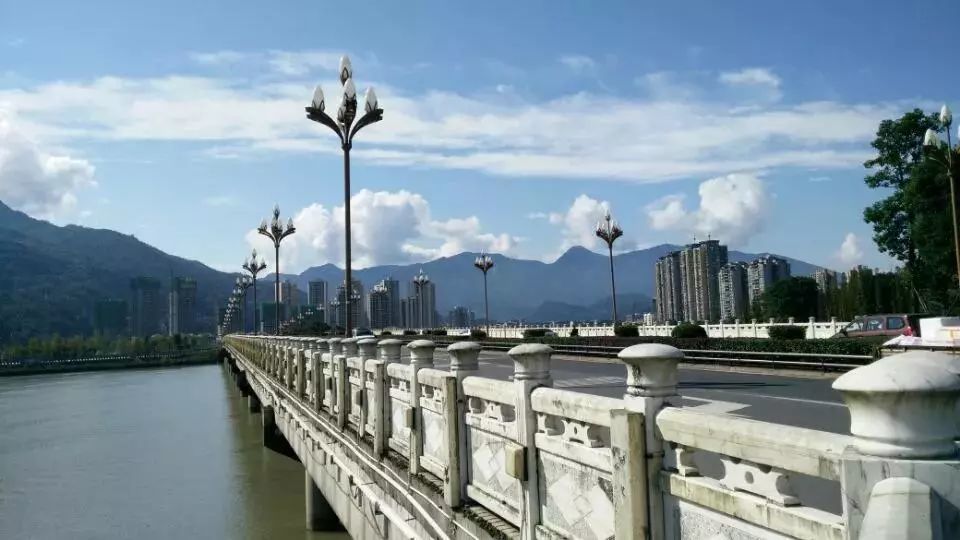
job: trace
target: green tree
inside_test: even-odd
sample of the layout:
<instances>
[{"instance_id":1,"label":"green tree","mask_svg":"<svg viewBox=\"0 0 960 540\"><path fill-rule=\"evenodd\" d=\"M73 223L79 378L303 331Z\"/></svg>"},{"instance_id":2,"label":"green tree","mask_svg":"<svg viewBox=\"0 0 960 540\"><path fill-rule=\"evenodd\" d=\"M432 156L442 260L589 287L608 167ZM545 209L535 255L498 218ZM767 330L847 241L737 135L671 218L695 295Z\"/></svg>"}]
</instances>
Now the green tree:
<instances>
[{"instance_id":1,"label":"green tree","mask_svg":"<svg viewBox=\"0 0 960 540\"><path fill-rule=\"evenodd\" d=\"M807 277L792 277L776 282L761 295L758 306L764 318L772 318L782 320L792 317L796 320L803 321L812 316L816 317L817 309L818 289L814 279Z\"/></svg>"}]
</instances>

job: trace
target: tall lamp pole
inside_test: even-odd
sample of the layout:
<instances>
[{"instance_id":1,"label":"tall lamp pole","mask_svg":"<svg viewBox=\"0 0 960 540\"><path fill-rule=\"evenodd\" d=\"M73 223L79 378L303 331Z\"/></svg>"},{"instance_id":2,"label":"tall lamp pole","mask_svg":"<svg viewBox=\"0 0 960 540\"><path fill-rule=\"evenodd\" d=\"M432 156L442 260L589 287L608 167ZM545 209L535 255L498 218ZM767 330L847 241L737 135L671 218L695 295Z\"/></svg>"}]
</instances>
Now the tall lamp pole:
<instances>
[{"instance_id":1,"label":"tall lamp pole","mask_svg":"<svg viewBox=\"0 0 960 540\"><path fill-rule=\"evenodd\" d=\"M488 297L487 274L490 269L494 266L494 262L491 256L484 253L481 253L474 262L474 266L480 270L483 274L485 311L486 331L487 337L490 337L490 321Z\"/></svg>"},{"instance_id":2,"label":"tall lamp pole","mask_svg":"<svg viewBox=\"0 0 960 540\"><path fill-rule=\"evenodd\" d=\"M248 276L238 276L236 280L236 286L239 293L240 321L241 333L245 333L245 327L246 301L245 303L247 289L253 285L253 279Z\"/></svg>"},{"instance_id":3,"label":"tall lamp pole","mask_svg":"<svg viewBox=\"0 0 960 540\"><path fill-rule=\"evenodd\" d=\"M595 233L600 238L607 244L609 253L610 272L612 293L612 307L613 325L615 329L618 324L616 301L616 294L613 259L612 248L615 240L623 235L623 231L612 217L609 210L605 214L604 219L598 223Z\"/></svg>"},{"instance_id":4,"label":"tall lamp pole","mask_svg":"<svg viewBox=\"0 0 960 540\"><path fill-rule=\"evenodd\" d=\"M259 333L259 310L257 302L257 275L266 268L266 262L261 258L258 262L256 249L253 249L250 260L243 263L242 268L251 275L253 290L253 302L255 318L254 325L254 334Z\"/></svg>"},{"instance_id":5,"label":"tall lamp pole","mask_svg":"<svg viewBox=\"0 0 960 540\"><path fill-rule=\"evenodd\" d=\"M934 151L935 159L946 167L950 189L950 198L952 214L952 222L957 273L958 286L960 286L960 227L958 227L956 192L956 181L953 169L953 155L955 151L952 145L951 135L952 113L947 105L943 105L940 112L939 120L946 133L946 143L945 147L934 129L926 130L924 141L924 146ZM940 157L935 154L941 150L946 156ZM957 136L960 138L960 131Z\"/></svg>"},{"instance_id":6,"label":"tall lamp pole","mask_svg":"<svg viewBox=\"0 0 960 540\"><path fill-rule=\"evenodd\" d=\"M288 219L285 229L280 218L280 211L278 205L274 206L272 222L268 225L265 219L262 221L258 229L258 233L271 239L275 248L275 300L276 304L275 319L275 333L279 336L280 328L280 279L279 256L279 250L282 240L296 232L292 219Z\"/></svg>"},{"instance_id":7,"label":"tall lamp pole","mask_svg":"<svg viewBox=\"0 0 960 540\"><path fill-rule=\"evenodd\" d=\"M430 281L428 276L423 273L423 269L421 268L418 275L414 277L413 282L417 291L417 298L419 306L419 324L421 331L424 329L424 321L425 305L423 291L424 287Z\"/></svg>"},{"instance_id":8,"label":"tall lamp pole","mask_svg":"<svg viewBox=\"0 0 960 540\"><path fill-rule=\"evenodd\" d=\"M344 206L345 240L345 289L346 310L345 333L349 338L352 328L352 319L350 307L350 291L352 286L350 172L350 151L354 137L363 127L382 120L383 110L379 108L376 95L372 87L367 89L365 96L364 113L354 124L357 114L357 101L356 90L352 77L352 66L348 56L343 56L340 61L339 76L342 87L342 96L335 120L324 112L325 106L324 94L320 86L316 87L311 104L306 108L307 118L327 126L339 137L344 156Z\"/></svg>"}]
</instances>

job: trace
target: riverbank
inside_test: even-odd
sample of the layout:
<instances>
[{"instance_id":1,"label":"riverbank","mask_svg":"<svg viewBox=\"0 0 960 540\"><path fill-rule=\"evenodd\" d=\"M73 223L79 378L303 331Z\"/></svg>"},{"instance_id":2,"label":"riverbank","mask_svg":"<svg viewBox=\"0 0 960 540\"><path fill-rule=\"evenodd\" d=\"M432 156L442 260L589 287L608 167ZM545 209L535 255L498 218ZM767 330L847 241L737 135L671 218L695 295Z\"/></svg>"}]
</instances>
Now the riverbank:
<instances>
[{"instance_id":1,"label":"riverbank","mask_svg":"<svg viewBox=\"0 0 960 540\"><path fill-rule=\"evenodd\" d=\"M0 364L0 377L76 372L186 366L218 363L217 351L216 347L197 351L165 353L131 356L101 357L74 359L48 360L38 361L21 361L7 362Z\"/></svg>"}]
</instances>

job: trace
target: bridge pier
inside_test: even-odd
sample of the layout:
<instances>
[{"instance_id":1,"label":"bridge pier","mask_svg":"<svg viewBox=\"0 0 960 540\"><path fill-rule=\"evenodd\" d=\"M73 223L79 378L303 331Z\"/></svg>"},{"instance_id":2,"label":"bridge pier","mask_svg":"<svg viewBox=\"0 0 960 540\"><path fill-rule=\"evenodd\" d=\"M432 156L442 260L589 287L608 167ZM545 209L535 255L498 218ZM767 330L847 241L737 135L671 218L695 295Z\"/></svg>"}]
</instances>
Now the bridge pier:
<instances>
[{"instance_id":1,"label":"bridge pier","mask_svg":"<svg viewBox=\"0 0 960 540\"><path fill-rule=\"evenodd\" d=\"M247 398L249 411L252 413L257 413L261 412L261 404L259 399L256 394L251 392Z\"/></svg>"},{"instance_id":2,"label":"bridge pier","mask_svg":"<svg viewBox=\"0 0 960 540\"><path fill-rule=\"evenodd\" d=\"M327 501L311 476L309 470L305 468L304 473L305 501L306 526L309 531L340 531L344 530L340 522L338 517L331 506Z\"/></svg>"},{"instance_id":3,"label":"bridge pier","mask_svg":"<svg viewBox=\"0 0 960 540\"><path fill-rule=\"evenodd\" d=\"M262 406L263 445L267 448L299 462L299 458L276 424L275 409L271 405Z\"/></svg>"}]
</instances>

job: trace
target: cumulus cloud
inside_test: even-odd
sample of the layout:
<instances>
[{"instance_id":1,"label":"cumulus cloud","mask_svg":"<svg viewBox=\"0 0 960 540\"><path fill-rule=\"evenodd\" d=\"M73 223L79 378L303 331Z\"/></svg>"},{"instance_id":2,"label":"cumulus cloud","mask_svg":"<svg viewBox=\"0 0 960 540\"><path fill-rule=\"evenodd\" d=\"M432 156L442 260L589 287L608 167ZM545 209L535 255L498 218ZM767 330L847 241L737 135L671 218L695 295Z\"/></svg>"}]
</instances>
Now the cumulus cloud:
<instances>
[{"instance_id":1,"label":"cumulus cloud","mask_svg":"<svg viewBox=\"0 0 960 540\"><path fill-rule=\"evenodd\" d=\"M698 190L700 206L691 210L686 209L683 195L672 195L661 199L647 206L647 217L652 228L656 230L673 230L704 237L708 235L734 246L742 245L762 228L769 206L769 199L764 181L755 174L736 173L710 179L701 183Z\"/></svg>"},{"instance_id":2,"label":"cumulus cloud","mask_svg":"<svg viewBox=\"0 0 960 540\"><path fill-rule=\"evenodd\" d=\"M583 72L591 70L596 66L596 62L589 56L576 54L578 55L567 55L560 57L559 62L571 70L577 72Z\"/></svg>"},{"instance_id":3,"label":"cumulus cloud","mask_svg":"<svg viewBox=\"0 0 960 540\"><path fill-rule=\"evenodd\" d=\"M568 210L562 213L551 213L548 219L551 223L562 226L562 237L561 252L573 246L582 246L590 249L594 249L600 246L600 241L595 234L596 225L610 209L610 203L606 201L601 201L582 194L575 199Z\"/></svg>"},{"instance_id":4,"label":"cumulus cloud","mask_svg":"<svg viewBox=\"0 0 960 540\"><path fill-rule=\"evenodd\" d=\"M355 193L351 199L351 227L353 263L357 268L383 264L397 264L454 255L464 251L486 251L500 253L511 253L517 239L507 234L495 234L483 231L479 219L474 216L435 221L431 216L430 205L421 195L403 190L394 192L364 190ZM281 248L281 269L301 270L307 267L327 263L344 264L344 209L342 205L331 208L315 203L294 213L292 218L298 231L283 241ZM252 246L269 254L273 249L271 242L254 230L247 233L246 239Z\"/></svg>"},{"instance_id":5,"label":"cumulus cloud","mask_svg":"<svg viewBox=\"0 0 960 540\"><path fill-rule=\"evenodd\" d=\"M545 99L522 97L505 101L500 94L469 95L440 90L409 92L370 80L377 88L386 113L382 122L364 132L364 145L354 150L356 157L378 164L471 170L518 177L589 178L652 182L697 175L707 176L778 167L857 167L871 154L864 143L872 138L879 120L899 114L903 105L888 103L803 102L785 105L763 102L751 107L736 107L715 92L703 91L679 100L674 93L641 98L582 92ZM259 53L220 52L194 54L194 59L208 66L232 62L252 62L253 68L267 70L272 76L242 80L213 73L206 76L185 76L174 73L152 78L101 77L91 80L69 80L0 90L0 101L30 123L31 132L68 144L76 140L168 140L197 142L225 150L206 154L227 159L256 153L337 151L334 144L317 144L317 138L330 135L303 119L303 107L312 94L313 78L301 76L309 70L323 70L328 95L335 101L339 85L332 70L337 55L322 51L266 51ZM720 76L729 86L779 88L779 79L769 71L753 68ZM570 56L567 65L587 66L592 60Z\"/></svg>"},{"instance_id":6,"label":"cumulus cloud","mask_svg":"<svg viewBox=\"0 0 960 540\"><path fill-rule=\"evenodd\" d=\"M838 260L847 267L852 267L859 263L863 256L863 252L860 247L858 238L853 232L848 232L835 255Z\"/></svg>"},{"instance_id":7,"label":"cumulus cloud","mask_svg":"<svg viewBox=\"0 0 960 540\"><path fill-rule=\"evenodd\" d=\"M32 140L23 134L14 124L13 120L0 114L0 200L13 207L36 217L55 221L75 216L79 191L95 186L94 167L86 160L45 152Z\"/></svg>"}]
</instances>

